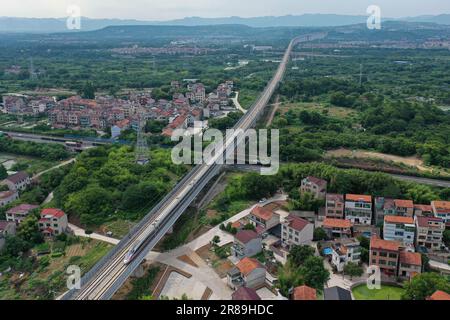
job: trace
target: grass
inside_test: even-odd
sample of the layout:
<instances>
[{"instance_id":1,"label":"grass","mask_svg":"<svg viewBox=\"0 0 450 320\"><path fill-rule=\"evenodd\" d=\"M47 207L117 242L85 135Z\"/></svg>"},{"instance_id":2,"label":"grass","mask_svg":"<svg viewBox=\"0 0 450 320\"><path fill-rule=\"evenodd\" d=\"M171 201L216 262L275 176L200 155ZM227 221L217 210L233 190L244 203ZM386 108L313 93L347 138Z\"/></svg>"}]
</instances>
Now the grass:
<instances>
[{"instance_id":1,"label":"grass","mask_svg":"<svg viewBox=\"0 0 450 320\"><path fill-rule=\"evenodd\" d=\"M353 288L352 292L356 300L400 300L403 293L404 289L400 287L391 286L387 285L382 285L380 290L369 290L365 284Z\"/></svg>"},{"instance_id":2,"label":"grass","mask_svg":"<svg viewBox=\"0 0 450 320\"><path fill-rule=\"evenodd\" d=\"M125 220L121 219L106 223L99 228L105 232L112 232L114 238L118 238L120 239L124 237L128 234L135 224L135 223Z\"/></svg>"},{"instance_id":3,"label":"grass","mask_svg":"<svg viewBox=\"0 0 450 320\"><path fill-rule=\"evenodd\" d=\"M129 300L137 300L147 296L151 295L151 287L160 270L160 267L151 267L142 278L137 278L132 280L132 285L133 287L131 291L127 294L126 299Z\"/></svg>"}]
</instances>

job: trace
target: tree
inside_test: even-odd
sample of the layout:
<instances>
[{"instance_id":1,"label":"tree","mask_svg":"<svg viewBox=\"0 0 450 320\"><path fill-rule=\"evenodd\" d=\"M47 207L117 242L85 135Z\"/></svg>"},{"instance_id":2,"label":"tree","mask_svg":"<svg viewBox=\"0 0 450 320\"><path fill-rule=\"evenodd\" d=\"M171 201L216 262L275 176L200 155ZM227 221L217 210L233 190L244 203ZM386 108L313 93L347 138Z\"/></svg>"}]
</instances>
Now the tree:
<instances>
[{"instance_id":1,"label":"tree","mask_svg":"<svg viewBox=\"0 0 450 320\"><path fill-rule=\"evenodd\" d=\"M443 240L446 246L449 247L450 247L450 230L448 229L444 231Z\"/></svg>"},{"instance_id":2,"label":"tree","mask_svg":"<svg viewBox=\"0 0 450 320\"><path fill-rule=\"evenodd\" d=\"M82 97L86 99L95 99L95 88L91 81L90 83L88 80L88 83L87 81L82 89Z\"/></svg>"},{"instance_id":3,"label":"tree","mask_svg":"<svg viewBox=\"0 0 450 320\"><path fill-rule=\"evenodd\" d=\"M220 242L221 240L219 236L217 235L215 235L212 240L213 245L217 246Z\"/></svg>"},{"instance_id":4,"label":"tree","mask_svg":"<svg viewBox=\"0 0 450 320\"><path fill-rule=\"evenodd\" d=\"M8 177L8 174L6 169L2 163L0 166L0 180L2 180Z\"/></svg>"},{"instance_id":5,"label":"tree","mask_svg":"<svg viewBox=\"0 0 450 320\"><path fill-rule=\"evenodd\" d=\"M256 229L255 225L254 225L250 223L246 224L243 228L243 230L250 230L255 231Z\"/></svg>"},{"instance_id":6,"label":"tree","mask_svg":"<svg viewBox=\"0 0 450 320\"><path fill-rule=\"evenodd\" d=\"M306 260L303 265L300 269L300 273L303 279L305 284L316 289L321 290L323 289L324 285L328 280L330 275L328 270L325 267L322 258L313 256L309 256Z\"/></svg>"},{"instance_id":7,"label":"tree","mask_svg":"<svg viewBox=\"0 0 450 320\"><path fill-rule=\"evenodd\" d=\"M403 300L424 300L438 290L446 292L450 294L450 283L447 278L443 277L436 273L422 273L412 278L410 282L405 283L405 291L402 297Z\"/></svg>"},{"instance_id":8,"label":"tree","mask_svg":"<svg viewBox=\"0 0 450 320\"><path fill-rule=\"evenodd\" d=\"M314 231L313 240L315 241L319 241L327 239L327 235L326 231L322 228L316 228Z\"/></svg>"},{"instance_id":9,"label":"tree","mask_svg":"<svg viewBox=\"0 0 450 320\"><path fill-rule=\"evenodd\" d=\"M288 259L292 261L295 266L299 266L303 265L308 258L314 256L315 251L313 247L307 246L293 246L290 251L288 258Z\"/></svg>"},{"instance_id":10,"label":"tree","mask_svg":"<svg viewBox=\"0 0 450 320\"><path fill-rule=\"evenodd\" d=\"M359 266L359 265L352 262L347 263L344 268L344 273L352 278L355 277L360 277L364 273L363 268Z\"/></svg>"},{"instance_id":11,"label":"tree","mask_svg":"<svg viewBox=\"0 0 450 320\"><path fill-rule=\"evenodd\" d=\"M36 210L32 210L35 212L33 212L26 217L19 226L17 230L17 237L19 237L25 241L31 243L35 244L42 243L43 239L43 237L38 227L38 220L37 216L33 213L36 213Z\"/></svg>"}]
</instances>

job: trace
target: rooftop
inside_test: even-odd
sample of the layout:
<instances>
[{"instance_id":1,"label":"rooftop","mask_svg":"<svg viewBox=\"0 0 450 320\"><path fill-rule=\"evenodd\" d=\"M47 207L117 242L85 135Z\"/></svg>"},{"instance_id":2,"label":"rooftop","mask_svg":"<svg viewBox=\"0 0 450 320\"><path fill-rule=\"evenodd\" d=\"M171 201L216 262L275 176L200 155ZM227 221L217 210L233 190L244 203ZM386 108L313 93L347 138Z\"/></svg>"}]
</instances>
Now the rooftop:
<instances>
[{"instance_id":1,"label":"rooftop","mask_svg":"<svg viewBox=\"0 0 450 320\"><path fill-rule=\"evenodd\" d=\"M60 218L64 216L65 215L64 211L60 210L61 209L51 208L46 208L41 211L41 216L50 216Z\"/></svg>"},{"instance_id":2,"label":"rooftop","mask_svg":"<svg viewBox=\"0 0 450 320\"><path fill-rule=\"evenodd\" d=\"M38 205L25 204L21 204L17 206L12 208L7 211L8 214L25 213L29 212L30 211L39 207Z\"/></svg>"},{"instance_id":3,"label":"rooftop","mask_svg":"<svg viewBox=\"0 0 450 320\"><path fill-rule=\"evenodd\" d=\"M257 233L255 231L251 230L240 230L235 236L236 239L245 244L249 242L254 239L258 238L259 237Z\"/></svg>"},{"instance_id":4,"label":"rooftop","mask_svg":"<svg viewBox=\"0 0 450 320\"><path fill-rule=\"evenodd\" d=\"M352 225L351 221L346 219L341 219L325 218L323 225L326 228L350 228Z\"/></svg>"},{"instance_id":5,"label":"rooftop","mask_svg":"<svg viewBox=\"0 0 450 320\"><path fill-rule=\"evenodd\" d=\"M273 215L273 213L272 211L260 206L256 206L256 207L252 209L251 213L257 217L265 221L267 221L271 219Z\"/></svg>"},{"instance_id":6,"label":"rooftop","mask_svg":"<svg viewBox=\"0 0 450 320\"><path fill-rule=\"evenodd\" d=\"M436 210L437 211L441 213L445 213L450 212L450 201L433 201L431 204Z\"/></svg>"},{"instance_id":7,"label":"rooftop","mask_svg":"<svg viewBox=\"0 0 450 320\"><path fill-rule=\"evenodd\" d=\"M313 300L317 300L317 296L316 289L304 285L302 286L301 286L294 288L293 295L293 300L306 300L310 301Z\"/></svg>"},{"instance_id":8,"label":"rooftop","mask_svg":"<svg viewBox=\"0 0 450 320\"><path fill-rule=\"evenodd\" d=\"M331 201L342 202L344 201L344 196L341 194L327 194L326 197L327 201Z\"/></svg>"},{"instance_id":9,"label":"rooftop","mask_svg":"<svg viewBox=\"0 0 450 320\"><path fill-rule=\"evenodd\" d=\"M434 293L430 297L428 300L445 301L446 301L450 300L450 294L447 293L443 291L439 290Z\"/></svg>"},{"instance_id":10,"label":"rooftop","mask_svg":"<svg viewBox=\"0 0 450 320\"><path fill-rule=\"evenodd\" d=\"M396 241L392 241L380 239L379 238L375 236L371 238L370 246L370 250L375 249L390 251L398 251L400 246L400 243Z\"/></svg>"},{"instance_id":11,"label":"rooftop","mask_svg":"<svg viewBox=\"0 0 450 320\"><path fill-rule=\"evenodd\" d=\"M416 253L403 251L401 252L400 253L400 262L403 263L411 265L420 266L422 265L421 255L420 253Z\"/></svg>"},{"instance_id":12,"label":"rooftop","mask_svg":"<svg viewBox=\"0 0 450 320\"><path fill-rule=\"evenodd\" d=\"M396 216L386 215L384 218L385 223L404 224L414 224L414 220L412 217Z\"/></svg>"},{"instance_id":13,"label":"rooftop","mask_svg":"<svg viewBox=\"0 0 450 320\"><path fill-rule=\"evenodd\" d=\"M321 187L325 187L327 185L327 181L316 177L310 176L308 176L308 177L304 179L307 180Z\"/></svg>"},{"instance_id":14,"label":"rooftop","mask_svg":"<svg viewBox=\"0 0 450 320\"><path fill-rule=\"evenodd\" d=\"M235 291L232 295L232 300L245 301L254 301L261 300L255 289L245 287L241 287Z\"/></svg>"},{"instance_id":15,"label":"rooftop","mask_svg":"<svg viewBox=\"0 0 450 320\"><path fill-rule=\"evenodd\" d=\"M334 286L336 287L325 288L324 291L324 300L352 300L351 292L348 290L338 287Z\"/></svg>"},{"instance_id":16,"label":"rooftop","mask_svg":"<svg viewBox=\"0 0 450 320\"><path fill-rule=\"evenodd\" d=\"M405 200L397 199L393 201L395 202L395 205L396 207L407 208L414 208L414 204L412 200Z\"/></svg>"},{"instance_id":17,"label":"rooftop","mask_svg":"<svg viewBox=\"0 0 450 320\"><path fill-rule=\"evenodd\" d=\"M12 175L5 179L15 184L20 182L28 178L29 177L28 173L24 172L23 170Z\"/></svg>"},{"instance_id":18,"label":"rooftop","mask_svg":"<svg viewBox=\"0 0 450 320\"><path fill-rule=\"evenodd\" d=\"M252 272L254 270L258 268L264 268L264 267L258 260L251 258L246 257L241 260L240 260L236 266L243 275L246 276Z\"/></svg>"},{"instance_id":19,"label":"rooftop","mask_svg":"<svg viewBox=\"0 0 450 320\"><path fill-rule=\"evenodd\" d=\"M372 196L368 195L361 195L351 194L347 194L346 197L346 201L363 202L372 202Z\"/></svg>"},{"instance_id":20,"label":"rooftop","mask_svg":"<svg viewBox=\"0 0 450 320\"><path fill-rule=\"evenodd\" d=\"M310 224L307 220L303 219L292 214L290 214L286 219L287 222L289 226L290 227L298 231L302 231L308 224Z\"/></svg>"},{"instance_id":21,"label":"rooftop","mask_svg":"<svg viewBox=\"0 0 450 320\"><path fill-rule=\"evenodd\" d=\"M431 217L417 216L416 219L417 219L417 223L419 227L430 227L430 222L443 222L443 220L441 218Z\"/></svg>"}]
</instances>

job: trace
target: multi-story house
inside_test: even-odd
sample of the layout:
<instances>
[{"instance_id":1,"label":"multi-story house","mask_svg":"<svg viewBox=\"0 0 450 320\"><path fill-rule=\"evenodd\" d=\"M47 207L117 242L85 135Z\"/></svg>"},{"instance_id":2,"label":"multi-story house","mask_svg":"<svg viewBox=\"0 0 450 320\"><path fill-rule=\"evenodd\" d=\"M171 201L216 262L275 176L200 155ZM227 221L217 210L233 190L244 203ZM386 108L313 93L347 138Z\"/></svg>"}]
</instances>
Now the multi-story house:
<instances>
[{"instance_id":1,"label":"multi-story house","mask_svg":"<svg viewBox=\"0 0 450 320\"><path fill-rule=\"evenodd\" d=\"M412 252L405 251L401 251L399 258L399 265L398 276L408 280L412 278L416 275L422 273L422 263L421 254Z\"/></svg>"},{"instance_id":2,"label":"multi-story house","mask_svg":"<svg viewBox=\"0 0 450 320\"><path fill-rule=\"evenodd\" d=\"M8 210L6 213L6 220L11 222L15 222L17 225L19 224L31 213L29 212L39 207L36 205L26 204L22 204Z\"/></svg>"},{"instance_id":3,"label":"multi-story house","mask_svg":"<svg viewBox=\"0 0 450 320\"><path fill-rule=\"evenodd\" d=\"M316 199L325 199L327 188L327 181L314 177L309 176L302 180L300 189L300 193L303 194L307 192L307 193L311 193Z\"/></svg>"},{"instance_id":4,"label":"multi-story house","mask_svg":"<svg viewBox=\"0 0 450 320\"><path fill-rule=\"evenodd\" d=\"M397 275L399 260L400 248L401 244L396 241L383 240L376 237L372 237L370 243L370 250L369 261L370 265L374 265L379 267L381 272L386 275L391 276L395 276Z\"/></svg>"},{"instance_id":5,"label":"multi-story house","mask_svg":"<svg viewBox=\"0 0 450 320\"><path fill-rule=\"evenodd\" d=\"M7 185L10 190L24 190L27 186L31 184L31 180L28 174L29 173L24 172L23 170L12 175L5 179L0 183L3 185Z\"/></svg>"},{"instance_id":6,"label":"multi-story house","mask_svg":"<svg viewBox=\"0 0 450 320\"><path fill-rule=\"evenodd\" d=\"M408 216L385 216L384 219L383 237L385 240L398 241L404 245L410 247L414 247L415 235L415 231L416 227L413 218Z\"/></svg>"},{"instance_id":7,"label":"multi-story house","mask_svg":"<svg viewBox=\"0 0 450 320\"><path fill-rule=\"evenodd\" d=\"M434 216L437 218L441 218L446 224L450 224L450 201L434 201L430 203L433 210Z\"/></svg>"},{"instance_id":8,"label":"multi-story house","mask_svg":"<svg viewBox=\"0 0 450 320\"><path fill-rule=\"evenodd\" d=\"M250 230L240 230L234 237L234 241L233 245L231 249L232 255L240 259L247 257L251 257L257 254L262 251L262 240L261 236L254 231Z\"/></svg>"},{"instance_id":9,"label":"multi-story house","mask_svg":"<svg viewBox=\"0 0 450 320\"><path fill-rule=\"evenodd\" d=\"M17 191L13 190L8 190L10 191L6 191L0 192L0 207L1 207L5 206L19 198L19 194Z\"/></svg>"},{"instance_id":10,"label":"multi-story house","mask_svg":"<svg viewBox=\"0 0 450 320\"><path fill-rule=\"evenodd\" d=\"M413 201L409 200L405 200L398 199L394 200L395 205L396 215L400 216L404 216L413 217L414 213L414 205Z\"/></svg>"},{"instance_id":11,"label":"multi-story house","mask_svg":"<svg viewBox=\"0 0 450 320\"><path fill-rule=\"evenodd\" d=\"M416 231L416 246L419 247L425 248L432 251L436 251L441 249L443 242L443 234L445 230L445 225L444 221L440 218L433 217L415 216Z\"/></svg>"},{"instance_id":12,"label":"multi-story house","mask_svg":"<svg viewBox=\"0 0 450 320\"><path fill-rule=\"evenodd\" d=\"M255 289L258 289L264 286L266 277L266 269L257 259L245 257L237 263L236 267L231 269L227 274L227 280L228 284L231 288L236 289L243 286Z\"/></svg>"},{"instance_id":13,"label":"multi-story house","mask_svg":"<svg viewBox=\"0 0 450 320\"><path fill-rule=\"evenodd\" d=\"M291 214L285 219L285 220L282 224L282 229L281 238L283 243L289 246L294 245L308 245L313 241L314 225L306 220Z\"/></svg>"},{"instance_id":14,"label":"multi-story house","mask_svg":"<svg viewBox=\"0 0 450 320\"><path fill-rule=\"evenodd\" d=\"M323 222L323 228L327 234L327 237L331 239L343 237L351 237L352 235L352 224L350 220L344 219L339 219L325 218Z\"/></svg>"},{"instance_id":15,"label":"multi-story house","mask_svg":"<svg viewBox=\"0 0 450 320\"><path fill-rule=\"evenodd\" d=\"M280 215L270 210L260 206L255 206L251 211L248 217L251 224L255 226L258 233L260 234L280 224Z\"/></svg>"},{"instance_id":16,"label":"multi-story house","mask_svg":"<svg viewBox=\"0 0 450 320\"><path fill-rule=\"evenodd\" d=\"M396 212L394 199L387 198L381 197L376 197L375 200L375 224L378 225L384 223L384 217L387 216L396 215Z\"/></svg>"},{"instance_id":17,"label":"multi-story house","mask_svg":"<svg viewBox=\"0 0 450 320\"><path fill-rule=\"evenodd\" d=\"M340 219L344 219L345 217L344 207L345 205L344 196L340 194L327 194L326 197L326 210L325 214L327 218Z\"/></svg>"},{"instance_id":18,"label":"multi-story house","mask_svg":"<svg viewBox=\"0 0 450 320\"><path fill-rule=\"evenodd\" d=\"M292 299L295 300L309 301L313 301L317 300L317 294L316 289L309 287L305 285L301 285L303 286L295 287L292 294Z\"/></svg>"},{"instance_id":19,"label":"multi-story house","mask_svg":"<svg viewBox=\"0 0 450 320\"><path fill-rule=\"evenodd\" d=\"M345 205L345 218L349 220L354 224L371 225L372 221L372 197L367 195L362 195L346 194Z\"/></svg>"},{"instance_id":20,"label":"multi-story house","mask_svg":"<svg viewBox=\"0 0 450 320\"><path fill-rule=\"evenodd\" d=\"M433 211L433 209L431 205L414 204L414 215L417 216L434 216Z\"/></svg>"},{"instance_id":21,"label":"multi-story house","mask_svg":"<svg viewBox=\"0 0 450 320\"><path fill-rule=\"evenodd\" d=\"M68 225L68 221L67 216L62 210L53 208L48 208L41 211L41 217L38 222L40 231L46 236L55 236L63 233L67 231Z\"/></svg>"},{"instance_id":22,"label":"multi-story house","mask_svg":"<svg viewBox=\"0 0 450 320\"><path fill-rule=\"evenodd\" d=\"M361 260L361 251L360 242L355 239L351 238L343 238L336 241L332 244L332 255L331 264L336 267L338 272L342 272L347 264L351 262L357 264L359 264Z\"/></svg>"}]
</instances>

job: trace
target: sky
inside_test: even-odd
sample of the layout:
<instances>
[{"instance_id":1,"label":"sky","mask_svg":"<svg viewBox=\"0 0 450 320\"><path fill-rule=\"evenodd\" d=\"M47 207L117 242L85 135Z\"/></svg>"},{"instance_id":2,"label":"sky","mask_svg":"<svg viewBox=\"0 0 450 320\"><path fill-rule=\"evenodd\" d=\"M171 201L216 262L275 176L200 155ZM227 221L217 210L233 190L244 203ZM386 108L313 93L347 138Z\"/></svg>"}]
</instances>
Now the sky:
<instances>
[{"instance_id":1,"label":"sky","mask_svg":"<svg viewBox=\"0 0 450 320\"><path fill-rule=\"evenodd\" d=\"M67 16L67 9L69 5L76 5L80 7L82 16L93 18L110 18L152 20L167 20L193 16L206 17L226 17L230 16L251 17L272 15L277 16L290 14L297 15L308 13L328 13L358 15L366 15L366 10L369 5L377 5L381 8L382 16L387 18L414 16L428 14L435 14L450 13L450 0L313 0L0 0L0 16L18 17L57 18Z\"/></svg>"}]
</instances>

